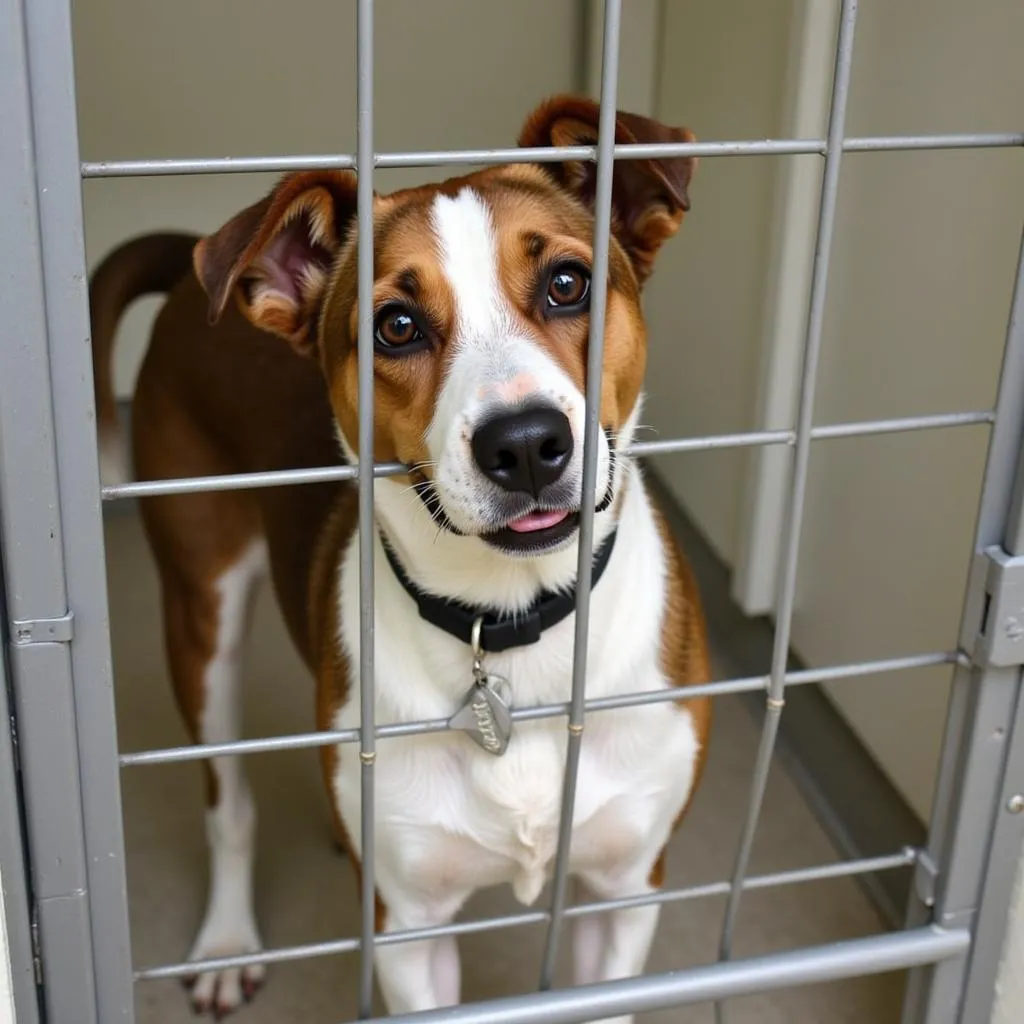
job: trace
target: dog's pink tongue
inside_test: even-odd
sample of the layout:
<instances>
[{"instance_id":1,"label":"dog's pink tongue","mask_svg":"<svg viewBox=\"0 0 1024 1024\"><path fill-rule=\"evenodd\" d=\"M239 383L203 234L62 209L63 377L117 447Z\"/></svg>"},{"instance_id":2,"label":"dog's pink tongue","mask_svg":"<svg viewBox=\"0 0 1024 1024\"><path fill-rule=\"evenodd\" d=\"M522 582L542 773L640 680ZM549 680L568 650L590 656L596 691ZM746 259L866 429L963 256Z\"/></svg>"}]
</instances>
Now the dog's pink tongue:
<instances>
[{"instance_id":1,"label":"dog's pink tongue","mask_svg":"<svg viewBox=\"0 0 1024 1024\"><path fill-rule=\"evenodd\" d=\"M566 518L568 514L566 511L549 511L537 510L508 523L508 528L516 532L524 533L537 531L549 528L557 524Z\"/></svg>"}]
</instances>

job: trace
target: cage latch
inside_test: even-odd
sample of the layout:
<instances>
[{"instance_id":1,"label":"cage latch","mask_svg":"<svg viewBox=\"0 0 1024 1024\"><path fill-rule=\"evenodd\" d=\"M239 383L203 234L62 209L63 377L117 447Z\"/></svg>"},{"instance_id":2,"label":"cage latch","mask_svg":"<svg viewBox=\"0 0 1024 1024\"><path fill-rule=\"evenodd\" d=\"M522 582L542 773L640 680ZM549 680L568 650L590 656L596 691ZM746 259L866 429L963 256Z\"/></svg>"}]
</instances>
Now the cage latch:
<instances>
[{"instance_id":1,"label":"cage latch","mask_svg":"<svg viewBox=\"0 0 1024 1024\"><path fill-rule=\"evenodd\" d=\"M27 620L14 620L11 624L11 636L15 646L49 643L69 643L73 637L73 613L69 611L62 617Z\"/></svg>"},{"instance_id":2,"label":"cage latch","mask_svg":"<svg viewBox=\"0 0 1024 1024\"><path fill-rule=\"evenodd\" d=\"M985 667L1010 667L1024 664L1024 557L1010 555L997 545L984 550L985 570L984 600L980 628L975 640L972 656L974 664Z\"/></svg>"}]
</instances>

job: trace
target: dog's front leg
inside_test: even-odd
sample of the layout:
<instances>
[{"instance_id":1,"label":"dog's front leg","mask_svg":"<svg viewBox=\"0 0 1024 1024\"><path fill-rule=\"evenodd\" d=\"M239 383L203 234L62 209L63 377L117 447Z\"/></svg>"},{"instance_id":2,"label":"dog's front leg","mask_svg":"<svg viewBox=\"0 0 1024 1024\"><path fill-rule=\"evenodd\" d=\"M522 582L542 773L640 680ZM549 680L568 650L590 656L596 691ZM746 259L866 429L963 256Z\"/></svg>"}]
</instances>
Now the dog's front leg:
<instances>
[{"instance_id":1,"label":"dog's front leg","mask_svg":"<svg viewBox=\"0 0 1024 1024\"><path fill-rule=\"evenodd\" d=\"M452 935L420 941L402 942L378 946L375 959L381 990L390 1014L413 1012L458 1004L460 997L460 963L456 940ZM385 905L385 932L391 932L439 926L451 922L463 898L425 903L413 896L393 891L382 895Z\"/></svg>"},{"instance_id":2,"label":"dog's front leg","mask_svg":"<svg viewBox=\"0 0 1024 1024\"><path fill-rule=\"evenodd\" d=\"M652 905L583 916L578 920L574 934L575 981L579 985L638 976L643 972L659 919L660 906ZM589 873L578 884L579 897L586 899L613 899L644 894L653 891L648 881L650 871L646 869L622 874ZM633 1015L605 1019L600 1024L633 1024Z\"/></svg>"}]
</instances>

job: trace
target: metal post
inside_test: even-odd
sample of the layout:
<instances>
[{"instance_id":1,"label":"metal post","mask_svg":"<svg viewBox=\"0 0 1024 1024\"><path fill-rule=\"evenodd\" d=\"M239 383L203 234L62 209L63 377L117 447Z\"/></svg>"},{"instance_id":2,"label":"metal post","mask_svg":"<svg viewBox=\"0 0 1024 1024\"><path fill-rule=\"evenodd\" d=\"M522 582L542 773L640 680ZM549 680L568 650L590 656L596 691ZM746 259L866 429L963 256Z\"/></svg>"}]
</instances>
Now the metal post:
<instances>
[{"instance_id":1,"label":"metal post","mask_svg":"<svg viewBox=\"0 0 1024 1024\"><path fill-rule=\"evenodd\" d=\"M1009 742L1021 691L1020 666L1001 667L977 662L959 666L955 672L926 855L938 871L935 892L915 901L908 911L908 927L929 920L977 925L983 883L995 840L1006 829L995 829L1002 811L997 802L1005 776ZM991 435L975 537L975 558L968 583L960 634L960 649L972 652L985 615L987 560L982 552L996 544L1011 556L1024 555L1024 474L1020 470L1024 423L1024 239L1023 233L996 404L996 418ZM985 916L985 946L978 946L971 962L964 956L940 967L912 973L902 1012L904 1024L967 1024L987 1019L993 996L994 964L979 959L976 952L987 947L991 958L993 920L1005 919L1005 891L1001 910L993 910L990 898Z\"/></svg>"},{"instance_id":2,"label":"metal post","mask_svg":"<svg viewBox=\"0 0 1024 1024\"><path fill-rule=\"evenodd\" d=\"M361 1019L372 1014L374 966L375 890L374 770L375 756L374 603L374 558L376 535L374 520L374 434L373 297L374 269L373 180L373 0L359 0L357 11L357 131L358 304L358 465L360 677L361 843L361 962L358 1004Z\"/></svg>"},{"instance_id":3,"label":"metal post","mask_svg":"<svg viewBox=\"0 0 1024 1024\"><path fill-rule=\"evenodd\" d=\"M16 738L12 729L13 719L10 703L10 688L13 682L7 661L6 646L10 641L6 633L7 616L2 585L2 565L0 565L0 860L3 918L0 922L0 931L6 933L13 1002L17 1021L21 1024L39 1024L39 994L37 990L31 929L31 903L23 835L16 750ZM6 1007L0 1004L0 1018ZM7 967L0 962L0 971Z\"/></svg>"},{"instance_id":4,"label":"metal post","mask_svg":"<svg viewBox=\"0 0 1024 1024\"><path fill-rule=\"evenodd\" d=\"M801 531L805 501L818 362L821 347L828 275L834 225L857 12L857 0L843 0L837 45L826 154L808 314L788 520L783 547L771 673L764 724L752 782L750 800L739 843L733 877L733 886L726 909L720 948L720 959L729 960L741 897L743 880L747 872L784 703L784 689L795 596ZM725 1009L720 1005L715 1008L720 1020Z\"/></svg>"},{"instance_id":5,"label":"metal post","mask_svg":"<svg viewBox=\"0 0 1024 1024\"><path fill-rule=\"evenodd\" d=\"M96 450L69 6L64 0L4 0L0 7L0 99L5 138L0 157L3 179L0 321L12 327L0 381L0 489L10 650L47 1015L53 1021L128 1022L132 1016L131 973Z\"/></svg>"},{"instance_id":6,"label":"metal post","mask_svg":"<svg viewBox=\"0 0 1024 1024\"><path fill-rule=\"evenodd\" d=\"M597 177L594 217L594 255L586 386L582 492L579 531L573 667L565 770L552 890L551 917L546 938L539 987L547 990L552 983L565 907L575 798L584 720L591 581L593 556L593 528L596 500L597 444L599 435L613 175L613 149L616 131L616 100L621 0L606 0L600 102Z\"/></svg>"}]
</instances>

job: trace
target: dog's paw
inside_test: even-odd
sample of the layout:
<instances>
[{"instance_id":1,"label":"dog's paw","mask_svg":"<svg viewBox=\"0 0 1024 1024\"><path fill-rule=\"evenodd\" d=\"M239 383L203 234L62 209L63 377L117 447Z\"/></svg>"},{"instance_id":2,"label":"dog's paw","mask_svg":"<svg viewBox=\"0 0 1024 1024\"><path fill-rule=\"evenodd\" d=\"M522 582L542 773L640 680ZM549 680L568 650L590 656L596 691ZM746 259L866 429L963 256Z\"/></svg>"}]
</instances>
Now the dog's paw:
<instances>
[{"instance_id":1,"label":"dog's paw","mask_svg":"<svg viewBox=\"0 0 1024 1024\"><path fill-rule=\"evenodd\" d=\"M185 979L185 983L190 992L190 999L193 1012L198 1015L210 1014L218 1020L233 1012L254 996L264 981L266 969L263 964L240 967L228 967L196 974ZM262 945L254 923L249 922L243 927L239 921L233 928L204 926L189 956L193 961L224 958L259 952Z\"/></svg>"}]
</instances>

